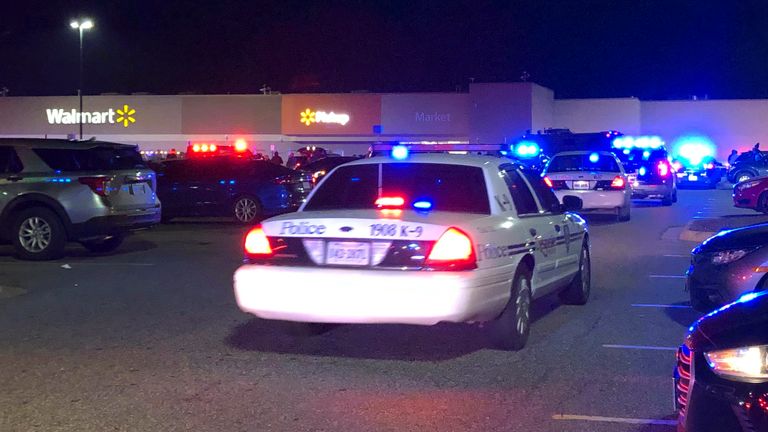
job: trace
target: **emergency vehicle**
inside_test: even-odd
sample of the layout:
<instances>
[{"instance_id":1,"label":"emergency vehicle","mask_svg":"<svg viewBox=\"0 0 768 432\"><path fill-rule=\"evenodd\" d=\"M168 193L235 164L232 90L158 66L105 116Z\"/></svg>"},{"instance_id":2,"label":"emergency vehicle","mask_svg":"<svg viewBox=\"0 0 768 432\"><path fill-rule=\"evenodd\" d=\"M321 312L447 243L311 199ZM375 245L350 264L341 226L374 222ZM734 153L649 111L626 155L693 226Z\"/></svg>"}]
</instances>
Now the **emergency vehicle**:
<instances>
[{"instance_id":1,"label":"emergency vehicle","mask_svg":"<svg viewBox=\"0 0 768 432\"><path fill-rule=\"evenodd\" d=\"M557 291L565 304L586 304L590 293L590 244L586 222L572 211L580 209L581 199L567 196L563 206L543 178L505 157L475 154L483 146L458 144L452 150L474 154L416 153L416 147L394 146L388 156L377 156L340 165L324 177L298 211L268 219L249 231L244 240L245 262L234 274L234 292L240 309L261 318L306 323L309 328L318 323L393 323L432 325L441 322L483 323L496 345L505 349L520 349L525 345L529 332L531 301Z\"/></svg>"}]
</instances>

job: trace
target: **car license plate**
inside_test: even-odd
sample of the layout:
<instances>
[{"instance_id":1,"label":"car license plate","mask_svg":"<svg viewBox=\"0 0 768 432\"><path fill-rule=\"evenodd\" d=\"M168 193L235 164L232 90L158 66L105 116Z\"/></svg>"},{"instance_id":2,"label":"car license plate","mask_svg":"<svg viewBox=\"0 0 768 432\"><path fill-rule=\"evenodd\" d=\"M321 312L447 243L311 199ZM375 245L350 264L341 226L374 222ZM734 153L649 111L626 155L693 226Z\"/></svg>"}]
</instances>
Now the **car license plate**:
<instances>
[{"instance_id":1,"label":"car license plate","mask_svg":"<svg viewBox=\"0 0 768 432\"><path fill-rule=\"evenodd\" d=\"M327 247L326 264L337 265L345 265L364 266L369 264L370 248L370 244L362 242L329 242Z\"/></svg>"},{"instance_id":2,"label":"car license plate","mask_svg":"<svg viewBox=\"0 0 768 432\"><path fill-rule=\"evenodd\" d=\"M698 176L693 174L690 174L688 177L688 181L696 181L698 180Z\"/></svg>"},{"instance_id":3,"label":"car license plate","mask_svg":"<svg viewBox=\"0 0 768 432\"><path fill-rule=\"evenodd\" d=\"M589 181L574 181L573 184L573 188L576 190L585 190L590 188Z\"/></svg>"}]
</instances>

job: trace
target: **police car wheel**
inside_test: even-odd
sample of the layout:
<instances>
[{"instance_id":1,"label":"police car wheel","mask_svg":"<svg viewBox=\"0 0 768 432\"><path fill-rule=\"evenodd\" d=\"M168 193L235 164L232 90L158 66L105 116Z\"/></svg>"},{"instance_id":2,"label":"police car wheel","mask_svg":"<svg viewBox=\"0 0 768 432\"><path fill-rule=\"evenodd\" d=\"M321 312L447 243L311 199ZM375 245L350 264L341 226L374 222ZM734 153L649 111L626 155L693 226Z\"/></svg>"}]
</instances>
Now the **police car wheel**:
<instances>
[{"instance_id":1,"label":"police car wheel","mask_svg":"<svg viewBox=\"0 0 768 432\"><path fill-rule=\"evenodd\" d=\"M37 261L57 259L64 255L67 240L64 225L58 216L52 211L46 208L38 207L32 207L18 213L15 217L12 227L13 236L12 240L16 255L19 259Z\"/></svg>"},{"instance_id":2,"label":"police car wheel","mask_svg":"<svg viewBox=\"0 0 768 432\"><path fill-rule=\"evenodd\" d=\"M235 202L233 206L233 212L235 219L239 222L244 224L251 223L261 214L261 206L257 199L250 196L240 196Z\"/></svg>"},{"instance_id":3,"label":"police car wheel","mask_svg":"<svg viewBox=\"0 0 768 432\"><path fill-rule=\"evenodd\" d=\"M674 201L673 195L671 192L669 195L662 198L661 202L662 206L670 206L672 205Z\"/></svg>"},{"instance_id":4,"label":"police car wheel","mask_svg":"<svg viewBox=\"0 0 768 432\"><path fill-rule=\"evenodd\" d=\"M520 268L517 273L513 282L511 296L509 301L500 315L490 323L490 335L495 346L505 350L521 350L525 345L529 336L530 324L531 290L530 271L526 268Z\"/></svg>"},{"instance_id":5,"label":"police car wheel","mask_svg":"<svg viewBox=\"0 0 768 432\"><path fill-rule=\"evenodd\" d=\"M591 289L591 262L588 244L585 242L582 248L579 263L579 270L571 282L564 290L560 292L559 297L563 303L571 305L584 305L588 301Z\"/></svg>"},{"instance_id":6,"label":"police car wheel","mask_svg":"<svg viewBox=\"0 0 768 432\"><path fill-rule=\"evenodd\" d=\"M631 219L631 206L628 205L623 207L619 207L617 211L617 219L619 222L623 222L628 221Z\"/></svg>"},{"instance_id":7,"label":"police car wheel","mask_svg":"<svg viewBox=\"0 0 768 432\"><path fill-rule=\"evenodd\" d=\"M116 235L97 240L82 241L81 243L83 247L84 247L91 252L98 253L108 253L113 251L117 249L122 244L125 237L122 235Z\"/></svg>"}]
</instances>

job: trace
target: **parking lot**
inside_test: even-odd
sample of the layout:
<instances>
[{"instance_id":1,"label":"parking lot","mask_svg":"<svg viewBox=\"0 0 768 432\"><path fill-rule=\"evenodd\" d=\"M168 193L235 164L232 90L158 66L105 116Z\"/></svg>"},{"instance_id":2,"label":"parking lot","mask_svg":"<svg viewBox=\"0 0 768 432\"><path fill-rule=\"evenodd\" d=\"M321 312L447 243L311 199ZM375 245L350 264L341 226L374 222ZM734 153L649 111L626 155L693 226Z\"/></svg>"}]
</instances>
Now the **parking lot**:
<instances>
[{"instance_id":1,"label":"parking lot","mask_svg":"<svg viewBox=\"0 0 768 432\"><path fill-rule=\"evenodd\" d=\"M241 242L245 227L218 220L179 220L130 237L122 248L109 256L96 256L74 245L62 260L42 263L23 262L12 259L10 247L0 247L0 415L1 431L166 430L378 431L382 430L637 431L674 431L672 376L675 350L691 322L699 316L689 308L683 282L693 243L679 240L683 225L695 217L753 213L733 209L729 190L684 190L671 208L636 201L630 223L616 223L609 219L589 218L593 253L593 290L587 306L561 306L554 296L537 303L528 346L518 353L491 349L481 328L461 325L415 326L343 325L317 337L298 337L287 334L281 323L256 320L238 311L232 293L232 275L241 260Z\"/></svg>"}]
</instances>

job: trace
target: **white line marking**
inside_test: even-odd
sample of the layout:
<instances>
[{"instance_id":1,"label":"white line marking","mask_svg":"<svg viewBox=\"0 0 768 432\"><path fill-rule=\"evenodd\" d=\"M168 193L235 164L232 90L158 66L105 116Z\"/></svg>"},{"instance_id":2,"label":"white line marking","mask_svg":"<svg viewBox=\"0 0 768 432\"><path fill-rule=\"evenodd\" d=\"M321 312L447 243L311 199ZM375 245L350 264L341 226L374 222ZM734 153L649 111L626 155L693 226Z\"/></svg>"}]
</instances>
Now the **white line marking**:
<instances>
[{"instance_id":1,"label":"white line marking","mask_svg":"<svg viewBox=\"0 0 768 432\"><path fill-rule=\"evenodd\" d=\"M631 304L631 306L636 307L643 307L664 308L672 308L691 309L691 306L683 305L661 304Z\"/></svg>"},{"instance_id":2,"label":"white line marking","mask_svg":"<svg viewBox=\"0 0 768 432\"><path fill-rule=\"evenodd\" d=\"M553 415L551 419L558 420L568 420L602 422L620 423L629 424L663 425L672 426L676 426L678 421L670 420L648 419L625 418L611 417L576 415L564 415Z\"/></svg>"},{"instance_id":3,"label":"white line marking","mask_svg":"<svg viewBox=\"0 0 768 432\"><path fill-rule=\"evenodd\" d=\"M605 348L629 349L644 350L669 351L677 351L677 347L665 347L653 346L631 345L626 345L606 344L601 345Z\"/></svg>"},{"instance_id":4,"label":"white line marking","mask_svg":"<svg viewBox=\"0 0 768 432\"><path fill-rule=\"evenodd\" d=\"M679 279L684 279L688 277L685 275L649 275L650 278L660 278Z\"/></svg>"},{"instance_id":5,"label":"white line marking","mask_svg":"<svg viewBox=\"0 0 768 432\"><path fill-rule=\"evenodd\" d=\"M682 258L686 258L690 257L690 255L674 254L666 254L662 256L665 257L669 257Z\"/></svg>"},{"instance_id":6,"label":"white line marking","mask_svg":"<svg viewBox=\"0 0 768 432\"><path fill-rule=\"evenodd\" d=\"M119 262L115 263L105 263L83 262L76 262L72 263L60 265L58 267L70 269L79 266L136 266L145 267L154 266L157 264L151 263L123 263ZM19 265L38 266L48 264L59 265L56 263L24 262L0 262L0 265L6 265L21 266Z\"/></svg>"}]
</instances>

